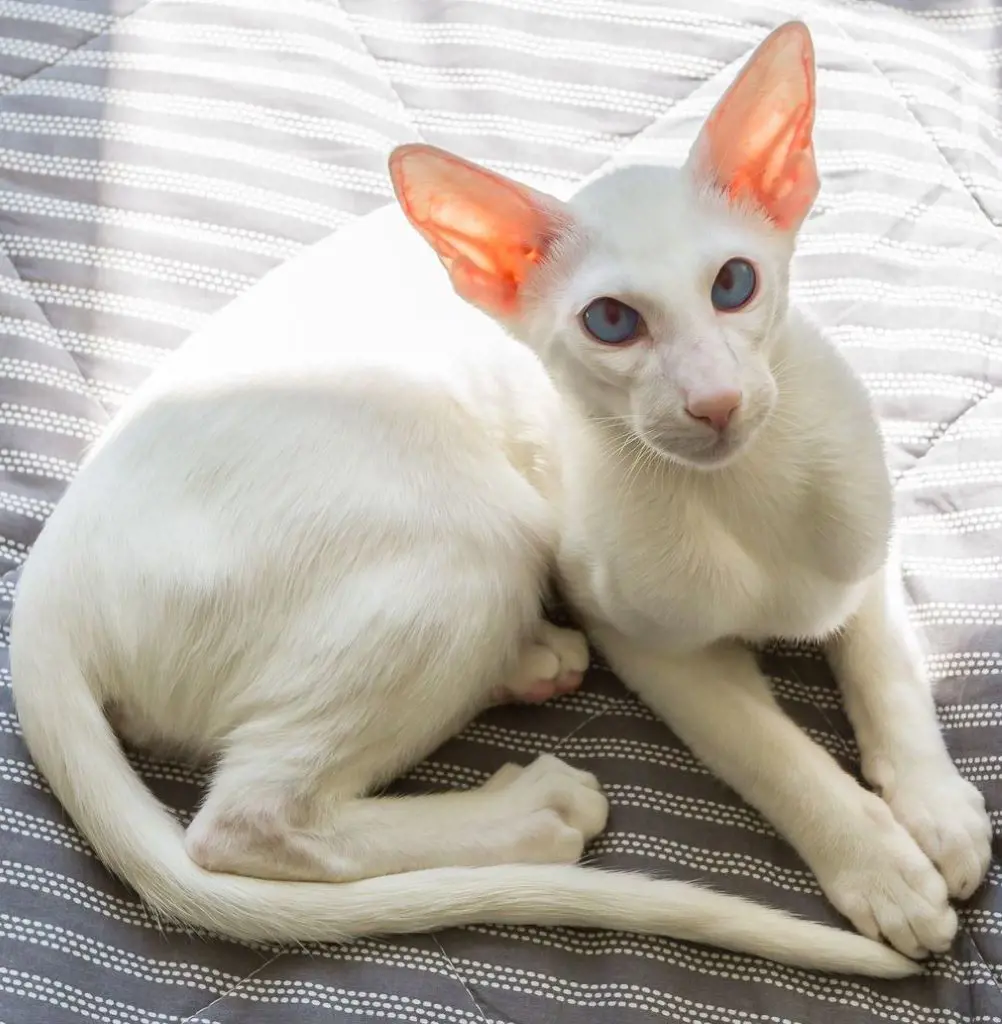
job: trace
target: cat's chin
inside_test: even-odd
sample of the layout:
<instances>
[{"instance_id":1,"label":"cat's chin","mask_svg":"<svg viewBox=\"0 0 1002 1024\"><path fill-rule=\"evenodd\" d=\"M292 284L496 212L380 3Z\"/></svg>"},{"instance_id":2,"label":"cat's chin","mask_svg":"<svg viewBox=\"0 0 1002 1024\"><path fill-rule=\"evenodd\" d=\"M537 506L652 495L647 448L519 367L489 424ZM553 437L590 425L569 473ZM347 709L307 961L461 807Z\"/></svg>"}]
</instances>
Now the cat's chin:
<instances>
[{"instance_id":1,"label":"cat's chin","mask_svg":"<svg viewBox=\"0 0 1002 1024\"><path fill-rule=\"evenodd\" d=\"M636 432L637 439L649 450L668 463L701 472L712 472L725 468L739 458L747 449L751 436L724 435L705 448L681 450L677 447L670 447L651 438L640 432Z\"/></svg>"}]
</instances>

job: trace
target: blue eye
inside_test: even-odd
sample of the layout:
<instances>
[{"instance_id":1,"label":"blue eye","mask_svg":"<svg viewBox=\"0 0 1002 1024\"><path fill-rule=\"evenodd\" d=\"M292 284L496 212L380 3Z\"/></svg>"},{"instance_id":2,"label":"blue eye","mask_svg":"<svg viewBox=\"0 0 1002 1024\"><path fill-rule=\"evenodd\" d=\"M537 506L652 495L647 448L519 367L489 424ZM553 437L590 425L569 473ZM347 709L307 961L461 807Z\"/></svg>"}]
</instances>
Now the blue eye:
<instances>
[{"instance_id":1,"label":"blue eye","mask_svg":"<svg viewBox=\"0 0 1002 1024\"><path fill-rule=\"evenodd\" d=\"M584 309L581 318L585 330L595 339L605 344L618 345L635 340L639 335L644 325L642 317L635 309L616 299L609 297L602 297L594 300Z\"/></svg>"},{"instance_id":2,"label":"blue eye","mask_svg":"<svg viewBox=\"0 0 1002 1024\"><path fill-rule=\"evenodd\" d=\"M748 303L756 291L757 277L755 269L751 263L741 258L732 258L721 267L711 289L711 301L718 311L727 312L736 311Z\"/></svg>"}]
</instances>

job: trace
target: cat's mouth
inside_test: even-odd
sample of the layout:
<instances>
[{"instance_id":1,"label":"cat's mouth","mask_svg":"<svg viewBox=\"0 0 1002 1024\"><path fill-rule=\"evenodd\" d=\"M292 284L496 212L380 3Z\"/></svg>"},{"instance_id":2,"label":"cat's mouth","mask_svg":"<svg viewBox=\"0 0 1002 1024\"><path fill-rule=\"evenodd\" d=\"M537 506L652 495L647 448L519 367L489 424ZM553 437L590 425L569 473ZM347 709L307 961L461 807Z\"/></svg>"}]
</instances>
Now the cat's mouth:
<instances>
[{"instance_id":1,"label":"cat's mouth","mask_svg":"<svg viewBox=\"0 0 1002 1024\"><path fill-rule=\"evenodd\" d=\"M647 430L635 430L635 434L644 446L668 462L696 470L711 471L723 468L735 460L744 451L753 431L730 428L712 437L702 438L673 435L665 437Z\"/></svg>"}]
</instances>

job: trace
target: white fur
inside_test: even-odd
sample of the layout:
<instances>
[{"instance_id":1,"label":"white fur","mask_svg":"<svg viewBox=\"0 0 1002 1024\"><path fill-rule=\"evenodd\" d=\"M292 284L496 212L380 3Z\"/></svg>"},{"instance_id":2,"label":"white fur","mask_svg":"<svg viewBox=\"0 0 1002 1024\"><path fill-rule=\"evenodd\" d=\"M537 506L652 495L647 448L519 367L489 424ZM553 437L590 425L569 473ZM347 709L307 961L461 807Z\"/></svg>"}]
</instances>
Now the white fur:
<instances>
[{"instance_id":1,"label":"white fur","mask_svg":"<svg viewBox=\"0 0 1002 1024\"><path fill-rule=\"evenodd\" d=\"M943 742L891 546L892 494L875 420L864 388L817 328L786 306L793 236L776 231L758 214L729 203L692 171L632 167L599 180L574 197L555 259L528 286L525 310L508 326L540 353L580 416L565 445L560 567L570 596L614 669L716 773L773 822L812 868L832 902L866 935L883 936L911 957L948 948L958 925L947 896L969 897L985 875L991 854L991 829L981 795L955 769ZM862 752L864 774L884 799L865 790L782 714L746 643L772 638L827 641ZM643 312L651 337L624 349L599 345L582 330L577 312L601 294L624 298ZM749 256L759 269L759 295L740 313L717 314L709 300L709 283L725 259ZM723 437L685 413L683 396L697 373L704 389L742 389L744 404Z\"/></svg>"},{"instance_id":2,"label":"white fur","mask_svg":"<svg viewBox=\"0 0 1002 1024\"><path fill-rule=\"evenodd\" d=\"M550 757L500 771L486 786L470 792L401 799L367 799L366 794L432 749L502 689L521 695L544 679L556 686L585 667L581 638L539 623L539 603L562 509L583 501L579 479L563 501L558 446L576 429L537 359L454 299L428 252L394 212L376 216L274 274L193 340L139 393L80 472L41 534L21 577L12 629L14 692L26 742L41 771L105 864L134 887L158 914L247 940L336 940L359 934L423 930L476 921L601 926L672 935L832 970L901 977L916 967L890 949L864 938L689 885L574 867L584 843L604 826L607 806L594 778ZM125 759L106 716L132 741L219 761L207 799L186 833L148 791ZM620 466L608 482L592 478L597 518L617 501ZM586 567L595 534L582 514L568 539ZM622 571L615 536L602 571ZM574 465L596 466L597 448L585 447Z\"/></svg>"},{"instance_id":3,"label":"white fur","mask_svg":"<svg viewBox=\"0 0 1002 1024\"><path fill-rule=\"evenodd\" d=\"M947 948L958 925L947 895L968 896L986 872L992 835L981 796L956 773L942 740L890 550L892 498L876 425L863 388L818 331L787 307L789 258L817 186L812 150L813 56L808 29L792 23L769 35L715 110L683 170L627 169L591 185L567 207L426 146L401 146L389 166L407 216L438 252L459 294L493 312L526 347L504 338L470 307L457 307L414 237L346 231L322 254L278 274L191 344L132 401L49 520L24 569L11 633L14 688L26 742L53 788L103 859L161 913L246 939L320 939L485 920L622 927L695 938L796 963L891 976L913 967L879 944L692 887L574 868L585 842L604 827L608 807L595 779L550 757L503 769L476 791L396 800L367 794L432 749L498 694L535 701L574 688L587 661L582 638L540 621L540 597L554 555L571 597L616 670L716 772L773 821L813 869L834 903L871 939L883 936L911 957ZM774 636L827 640L862 751L864 772L884 799L864 790L780 712L747 644ZM105 714L127 739L217 761L207 798L185 834L132 773ZM583 328L582 309L608 295L642 313L643 329L621 348L599 344ZM737 256L757 267L759 286L740 311L718 312L709 298L720 267Z\"/></svg>"}]
</instances>

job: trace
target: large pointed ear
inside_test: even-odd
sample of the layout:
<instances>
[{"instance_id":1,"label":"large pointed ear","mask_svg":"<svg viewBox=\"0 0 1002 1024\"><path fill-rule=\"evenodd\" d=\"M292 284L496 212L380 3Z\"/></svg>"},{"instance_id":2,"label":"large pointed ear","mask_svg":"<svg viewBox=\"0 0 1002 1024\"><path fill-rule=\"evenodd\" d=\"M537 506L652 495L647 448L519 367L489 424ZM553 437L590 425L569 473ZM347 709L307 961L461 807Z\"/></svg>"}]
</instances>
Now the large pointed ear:
<instances>
[{"instance_id":1,"label":"large pointed ear","mask_svg":"<svg viewBox=\"0 0 1002 1024\"><path fill-rule=\"evenodd\" d=\"M776 29L760 44L708 118L690 154L687 166L701 179L710 181L732 198L758 206L781 230L796 230L809 212L819 188L812 139L815 110L815 76L813 43L808 29L802 22L789 22Z\"/></svg>"},{"instance_id":2,"label":"large pointed ear","mask_svg":"<svg viewBox=\"0 0 1002 1024\"><path fill-rule=\"evenodd\" d=\"M521 287L569 221L559 201L435 147L422 144L408 144L396 148L389 158L389 169L396 196L407 217L440 257L458 294L494 316L508 316L518 311Z\"/></svg>"}]
</instances>

